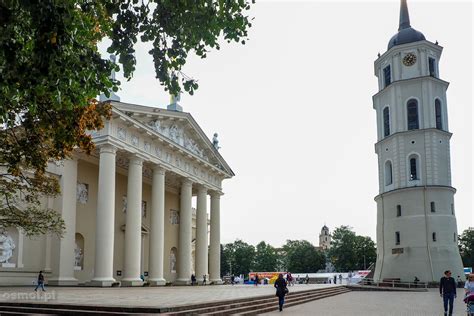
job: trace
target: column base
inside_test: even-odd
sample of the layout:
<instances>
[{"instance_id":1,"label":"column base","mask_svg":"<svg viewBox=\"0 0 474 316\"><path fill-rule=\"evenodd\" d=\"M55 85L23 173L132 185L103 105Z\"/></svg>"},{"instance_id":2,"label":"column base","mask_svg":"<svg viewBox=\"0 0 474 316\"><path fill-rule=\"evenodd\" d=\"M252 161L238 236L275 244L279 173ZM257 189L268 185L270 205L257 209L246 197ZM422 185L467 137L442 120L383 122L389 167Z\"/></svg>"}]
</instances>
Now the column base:
<instances>
[{"instance_id":1,"label":"column base","mask_svg":"<svg viewBox=\"0 0 474 316\"><path fill-rule=\"evenodd\" d=\"M149 286L153 287L160 286L165 286L166 284L166 280L164 279L160 279L156 278L158 279L149 279L147 280L149 284Z\"/></svg>"},{"instance_id":2,"label":"column base","mask_svg":"<svg viewBox=\"0 0 474 316\"><path fill-rule=\"evenodd\" d=\"M174 283L173 281L173 285L189 285L191 284L191 280L189 279L177 279Z\"/></svg>"},{"instance_id":3,"label":"column base","mask_svg":"<svg viewBox=\"0 0 474 316\"><path fill-rule=\"evenodd\" d=\"M225 283L220 279L212 279L208 282L210 282L210 284L215 285L221 285Z\"/></svg>"},{"instance_id":4,"label":"column base","mask_svg":"<svg viewBox=\"0 0 474 316\"><path fill-rule=\"evenodd\" d=\"M98 279L94 280L94 279L86 283L87 286L96 287L111 287L115 285L119 285L120 287L120 282L119 282L114 279Z\"/></svg>"},{"instance_id":5,"label":"column base","mask_svg":"<svg viewBox=\"0 0 474 316\"><path fill-rule=\"evenodd\" d=\"M49 279L47 283L48 286L77 286L79 282L78 281L77 279L73 278L51 278L53 279Z\"/></svg>"},{"instance_id":6,"label":"column base","mask_svg":"<svg viewBox=\"0 0 474 316\"><path fill-rule=\"evenodd\" d=\"M144 282L140 279L122 279L121 284L122 287L138 287L143 286Z\"/></svg>"}]
</instances>

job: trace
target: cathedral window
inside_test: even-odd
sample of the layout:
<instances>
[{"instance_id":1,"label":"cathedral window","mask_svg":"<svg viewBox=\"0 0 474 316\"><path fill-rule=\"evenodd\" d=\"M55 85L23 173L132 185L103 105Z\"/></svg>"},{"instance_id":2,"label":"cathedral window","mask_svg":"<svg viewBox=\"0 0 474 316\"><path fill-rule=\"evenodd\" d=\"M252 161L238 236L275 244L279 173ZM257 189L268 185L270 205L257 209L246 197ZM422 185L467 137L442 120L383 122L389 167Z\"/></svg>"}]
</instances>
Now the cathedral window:
<instances>
[{"instance_id":1,"label":"cathedral window","mask_svg":"<svg viewBox=\"0 0 474 316\"><path fill-rule=\"evenodd\" d=\"M393 181L392 180L392 165L391 161L387 161L385 164L385 185L391 185Z\"/></svg>"},{"instance_id":2,"label":"cathedral window","mask_svg":"<svg viewBox=\"0 0 474 316\"><path fill-rule=\"evenodd\" d=\"M397 205L397 217L400 217L401 215L401 205Z\"/></svg>"},{"instance_id":3,"label":"cathedral window","mask_svg":"<svg viewBox=\"0 0 474 316\"><path fill-rule=\"evenodd\" d=\"M442 124L442 114L441 103L439 99L436 99L435 102L435 110L436 124L436 128L440 130L442 130L443 129Z\"/></svg>"},{"instance_id":4,"label":"cathedral window","mask_svg":"<svg viewBox=\"0 0 474 316\"><path fill-rule=\"evenodd\" d=\"M411 181L420 179L418 177L418 163L417 158L412 156L409 160L410 170L409 180Z\"/></svg>"},{"instance_id":5,"label":"cathedral window","mask_svg":"<svg viewBox=\"0 0 474 316\"><path fill-rule=\"evenodd\" d=\"M429 56L428 62L429 60L429 70L430 76L435 77L437 77L436 72L436 68L435 59L430 57Z\"/></svg>"},{"instance_id":6,"label":"cathedral window","mask_svg":"<svg viewBox=\"0 0 474 316\"><path fill-rule=\"evenodd\" d=\"M432 213L436 212L435 202L431 202L430 204L431 210Z\"/></svg>"},{"instance_id":7,"label":"cathedral window","mask_svg":"<svg viewBox=\"0 0 474 316\"><path fill-rule=\"evenodd\" d=\"M398 232L395 232L395 237L396 245L400 245L400 232L396 231Z\"/></svg>"},{"instance_id":8,"label":"cathedral window","mask_svg":"<svg viewBox=\"0 0 474 316\"><path fill-rule=\"evenodd\" d=\"M432 238L433 242L436 242L437 241L436 232L433 232L432 234Z\"/></svg>"},{"instance_id":9,"label":"cathedral window","mask_svg":"<svg viewBox=\"0 0 474 316\"><path fill-rule=\"evenodd\" d=\"M386 87L391 84L391 71L390 64L383 69L384 81L384 87Z\"/></svg>"},{"instance_id":10,"label":"cathedral window","mask_svg":"<svg viewBox=\"0 0 474 316\"><path fill-rule=\"evenodd\" d=\"M384 137L389 136L390 134L390 114L389 107L385 107L383 111L383 119L384 133Z\"/></svg>"},{"instance_id":11,"label":"cathedral window","mask_svg":"<svg viewBox=\"0 0 474 316\"><path fill-rule=\"evenodd\" d=\"M414 99L410 99L407 104L407 114L408 130L418 129L419 128L418 109L418 102Z\"/></svg>"}]
</instances>

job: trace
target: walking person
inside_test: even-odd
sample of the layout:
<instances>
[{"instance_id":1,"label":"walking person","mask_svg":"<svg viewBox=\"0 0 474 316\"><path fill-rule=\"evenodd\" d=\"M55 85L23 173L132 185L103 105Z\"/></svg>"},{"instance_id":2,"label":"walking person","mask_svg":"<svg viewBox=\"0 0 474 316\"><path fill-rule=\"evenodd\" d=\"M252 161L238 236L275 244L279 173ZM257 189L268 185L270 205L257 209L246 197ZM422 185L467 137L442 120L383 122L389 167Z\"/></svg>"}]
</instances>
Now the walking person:
<instances>
[{"instance_id":1,"label":"walking person","mask_svg":"<svg viewBox=\"0 0 474 316\"><path fill-rule=\"evenodd\" d=\"M276 281L275 282L274 286L276 289L276 296L278 297L279 307L279 311L281 312L283 308L284 302L284 298L287 293L288 295L287 283L283 277L283 274L280 273Z\"/></svg>"},{"instance_id":2,"label":"walking person","mask_svg":"<svg viewBox=\"0 0 474 316\"><path fill-rule=\"evenodd\" d=\"M201 284L206 285L207 284L206 281L206 275L203 275L203 283Z\"/></svg>"},{"instance_id":3,"label":"walking person","mask_svg":"<svg viewBox=\"0 0 474 316\"><path fill-rule=\"evenodd\" d=\"M191 285L194 286L196 282L196 278L194 274L192 274L191 277Z\"/></svg>"},{"instance_id":4,"label":"walking person","mask_svg":"<svg viewBox=\"0 0 474 316\"><path fill-rule=\"evenodd\" d=\"M447 315L452 316L453 312L453 306L454 300L456 297L456 284L454 278L451 277L451 271L448 270L444 272L445 276L440 279L440 285L439 287L440 295L443 299L444 307L444 315L446 316ZM448 311L448 304L449 306L449 314Z\"/></svg>"},{"instance_id":5,"label":"walking person","mask_svg":"<svg viewBox=\"0 0 474 316\"><path fill-rule=\"evenodd\" d=\"M339 283L342 284L342 281L343 277L341 273L339 276Z\"/></svg>"},{"instance_id":6,"label":"walking person","mask_svg":"<svg viewBox=\"0 0 474 316\"><path fill-rule=\"evenodd\" d=\"M333 278L333 283L336 284L337 284L337 275L334 275Z\"/></svg>"},{"instance_id":7,"label":"walking person","mask_svg":"<svg viewBox=\"0 0 474 316\"><path fill-rule=\"evenodd\" d=\"M235 281L235 277L233 274L231 277L231 283L233 286Z\"/></svg>"},{"instance_id":8,"label":"walking person","mask_svg":"<svg viewBox=\"0 0 474 316\"><path fill-rule=\"evenodd\" d=\"M465 302L474 301L474 274L469 274L468 279L465 283L464 285L465 293Z\"/></svg>"},{"instance_id":9,"label":"walking person","mask_svg":"<svg viewBox=\"0 0 474 316\"><path fill-rule=\"evenodd\" d=\"M309 284L309 278L308 273L305 278L305 284Z\"/></svg>"},{"instance_id":10,"label":"walking person","mask_svg":"<svg viewBox=\"0 0 474 316\"><path fill-rule=\"evenodd\" d=\"M255 281L255 286L258 286L259 281L259 277L258 274L256 274L254 279Z\"/></svg>"},{"instance_id":11,"label":"walking person","mask_svg":"<svg viewBox=\"0 0 474 316\"><path fill-rule=\"evenodd\" d=\"M44 290L45 292L44 283L44 277L42 273L42 271L40 271L37 279L37 285L35 289L33 290L36 291L37 291L38 287L41 287L43 292Z\"/></svg>"}]
</instances>

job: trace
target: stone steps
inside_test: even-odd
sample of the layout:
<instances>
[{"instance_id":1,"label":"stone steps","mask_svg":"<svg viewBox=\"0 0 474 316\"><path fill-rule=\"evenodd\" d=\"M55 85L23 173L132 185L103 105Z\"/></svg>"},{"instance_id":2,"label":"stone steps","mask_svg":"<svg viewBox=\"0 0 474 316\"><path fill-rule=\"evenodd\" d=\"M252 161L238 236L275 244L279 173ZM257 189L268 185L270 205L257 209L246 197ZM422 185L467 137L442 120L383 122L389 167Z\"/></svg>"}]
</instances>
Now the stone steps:
<instances>
[{"instance_id":1,"label":"stone steps","mask_svg":"<svg viewBox=\"0 0 474 316\"><path fill-rule=\"evenodd\" d=\"M273 295L257 298L247 298L238 302L233 301L229 302L224 302L211 306L207 306L200 308L190 308L165 314L168 315L236 315L255 315L278 309L278 299ZM315 300L348 292L351 291L344 287L333 287L335 288L316 289L291 293L285 298L285 306L291 306L304 303Z\"/></svg>"},{"instance_id":2,"label":"stone steps","mask_svg":"<svg viewBox=\"0 0 474 316\"><path fill-rule=\"evenodd\" d=\"M132 307L110 306L98 306L71 304L31 303L15 302L0 302L0 315L52 315L148 315L161 313L165 315L255 315L279 309L278 308L277 298L273 295L268 295L215 302L208 302L184 306L168 307L159 308L157 307ZM332 287L291 292L285 299L285 307L301 304L315 300L348 292L351 290L343 286L336 287Z\"/></svg>"}]
</instances>

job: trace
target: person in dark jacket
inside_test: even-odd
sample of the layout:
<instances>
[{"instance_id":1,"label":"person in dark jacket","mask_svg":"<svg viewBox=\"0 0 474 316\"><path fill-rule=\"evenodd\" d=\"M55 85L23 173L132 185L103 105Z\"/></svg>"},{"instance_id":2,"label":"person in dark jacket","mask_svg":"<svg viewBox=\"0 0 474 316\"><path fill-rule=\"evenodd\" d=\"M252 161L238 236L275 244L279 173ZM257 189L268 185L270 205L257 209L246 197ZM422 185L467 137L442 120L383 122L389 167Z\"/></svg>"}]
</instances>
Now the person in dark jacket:
<instances>
[{"instance_id":1,"label":"person in dark jacket","mask_svg":"<svg viewBox=\"0 0 474 316\"><path fill-rule=\"evenodd\" d=\"M280 312L282 311L284 303L284 298L288 291L287 287L287 283L285 279L283 278L283 274L280 273L276 281L275 282L274 286L276 289L276 296L278 297L279 301L279 308Z\"/></svg>"},{"instance_id":2,"label":"person in dark jacket","mask_svg":"<svg viewBox=\"0 0 474 316\"><path fill-rule=\"evenodd\" d=\"M440 288L439 286L440 295L443 299L444 307L444 315L448 315L451 316L453 312L453 306L454 298L456 298L456 284L454 278L451 277L451 271L448 270L444 272L445 276L440 279ZM448 312L448 303L449 305L449 315Z\"/></svg>"},{"instance_id":3,"label":"person in dark jacket","mask_svg":"<svg viewBox=\"0 0 474 316\"><path fill-rule=\"evenodd\" d=\"M255 285L256 286L258 286L259 281L259 277L258 274L255 274L255 279L254 277Z\"/></svg>"},{"instance_id":4,"label":"person in dark jacket","mask_svg":"<svg viewBox=\"0 0 474 316\"><path fill-rule=\"evenodd\" d=\"M42 271L40 271L37 279L37 285L35 289L33 290L36 291L40 286L42 289L42 291L45 291L44 284L44 277L42 273Z\"/></svg>"}]
</instances>

